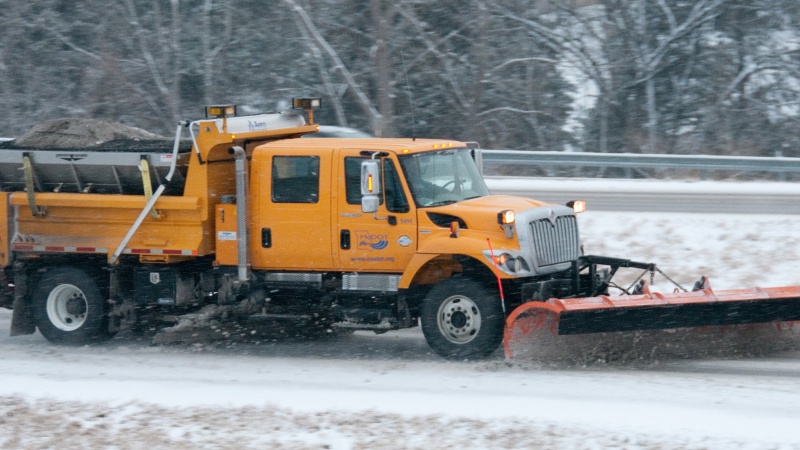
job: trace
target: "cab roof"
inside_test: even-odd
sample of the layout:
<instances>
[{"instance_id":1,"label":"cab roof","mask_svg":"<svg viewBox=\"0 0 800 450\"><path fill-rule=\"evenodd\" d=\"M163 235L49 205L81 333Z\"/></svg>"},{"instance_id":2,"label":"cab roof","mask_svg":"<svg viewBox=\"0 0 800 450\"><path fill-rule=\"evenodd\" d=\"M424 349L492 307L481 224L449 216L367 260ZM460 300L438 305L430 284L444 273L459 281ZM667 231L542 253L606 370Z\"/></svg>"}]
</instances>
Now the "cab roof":
<instances>
[{"instance_id":1,"label":"cab roof","mask_svg":"<svg viewBox=\"0 0 800 450\"><path fill-rule=\"evenodd\" d=\"M433 139L389 138L326 138L304 139L292 139L277 140L260 145L259 147L278 148L301 148L305 149L314 148L348 149L386 151L398 154L410 154L436 150L443 150L468 147L466 143L457 140Z\"/></svg>"}]
</instances>

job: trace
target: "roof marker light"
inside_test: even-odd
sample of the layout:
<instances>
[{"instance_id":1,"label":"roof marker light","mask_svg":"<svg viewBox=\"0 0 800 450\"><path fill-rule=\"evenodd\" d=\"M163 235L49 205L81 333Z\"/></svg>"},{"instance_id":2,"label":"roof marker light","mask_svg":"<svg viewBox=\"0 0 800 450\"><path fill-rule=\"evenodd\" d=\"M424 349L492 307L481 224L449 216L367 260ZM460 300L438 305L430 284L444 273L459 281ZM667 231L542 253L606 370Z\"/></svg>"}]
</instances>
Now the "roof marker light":
<instances>
[{"instance_id":1,"label":"roof marker light","mask_svg":"<svg viewBox=\"0 0 800 450\"><path fill-rule=\"evenodd\" d=\"M205 112L206 118L223 118L227 117L236 116L237 109L236 105L214 105L205 107Z\"/></svg>"},{"instance_id":2,"label":"roof marker light","mask_svg":"<svg viewBox=\"0 0 800 450\"><path fill-rule=\"evenodd\" d=\"M586 201L582 200L574 200L576 201L571 201L566 204L566 206L570 207L574 210L576 214L580 213L585 212L587 208Z\"/></svg>"},{"instance_id":3,"label":"roof marker light","mask_svg":"<svg viewBox=\"0 0 800 450\"><path fill-rule=\"evenodd\" d=\"M515 220L515 214L513 210L502 210L498 215L498 223L502 225L514 224Z\"/></svg>"}]
</instances>

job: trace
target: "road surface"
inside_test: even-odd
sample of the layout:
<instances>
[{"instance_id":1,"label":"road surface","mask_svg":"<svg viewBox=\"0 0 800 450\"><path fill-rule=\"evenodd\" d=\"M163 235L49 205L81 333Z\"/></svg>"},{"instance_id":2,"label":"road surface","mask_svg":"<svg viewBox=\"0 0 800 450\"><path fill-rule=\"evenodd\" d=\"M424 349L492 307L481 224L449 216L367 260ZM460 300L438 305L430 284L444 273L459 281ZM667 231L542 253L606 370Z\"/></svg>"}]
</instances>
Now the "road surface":
<instances>
[{"instance_id":1,"label":"road surface","mask_svg":"<svg viewBox=\"0 0 800 450\"><path fill-rule=\"evenodd\" d=\"M620 346L602 354L586 354L574 346L570 358L505 361L500 354L481 362L450 362L433 356L417 329L378 336L368 333L317 340L282 339L272 342L201 343L155 347L128 334L101 345L74 348L49 345L40 335L0 339L0 448L81 447L149 448L164 445L176 448L594 448L800 448L800 353L796 338L778 338L771 349L743 346L738 350L682 353L692 359L651 356L646 352L626 361L613 360L626 349ZM10 313L0 311L0 329L8 329Z\"/></svg>"},{"instance_id":2,"label":"road surface","mask_svg":"<svg viewBox=\"0 0 800 450\"><path fill-rule=\"evenodd\" d=\"M698 448L800 449L800 336L761 327L756 334L708 330L654 334L588 336L508 362L499 353L484 362L446 361L432 354L417 328L380 335L365 333L310 341L244 332L234 341L151 346L148 340L124 333L106 343L81 347L53 346L38 335L8 338L11 312L0 309L0 449L50 448L183 449L214 448L359 449L614 448L671 449ZM658 214L590 212L579 216L587 252L654 261L682 283L691 283L699 273L710 274L714 288L800 284L796 261L800 258L797 216Z\"/></svg>"}]
</instances>

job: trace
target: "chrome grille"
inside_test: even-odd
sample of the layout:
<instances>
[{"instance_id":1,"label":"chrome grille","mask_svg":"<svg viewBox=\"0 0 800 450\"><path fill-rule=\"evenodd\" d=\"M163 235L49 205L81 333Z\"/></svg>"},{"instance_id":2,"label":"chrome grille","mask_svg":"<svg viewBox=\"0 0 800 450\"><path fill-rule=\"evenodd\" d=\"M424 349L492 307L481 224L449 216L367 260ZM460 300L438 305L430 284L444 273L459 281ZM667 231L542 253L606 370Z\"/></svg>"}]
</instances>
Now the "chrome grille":
<instances>
[{"instance_id":1,"label":"chrome grille","mask_svg":"<svg viewBox=\"0 0 800 450\"><path fill-rule=\"evenodd\" d=\"M530 226L533 238L534 249L538 266L543 267L572 261L580 257L580 246L576 216L557 216L554 222L547 218L531 221Z\"/></svg>"}]
</instances>

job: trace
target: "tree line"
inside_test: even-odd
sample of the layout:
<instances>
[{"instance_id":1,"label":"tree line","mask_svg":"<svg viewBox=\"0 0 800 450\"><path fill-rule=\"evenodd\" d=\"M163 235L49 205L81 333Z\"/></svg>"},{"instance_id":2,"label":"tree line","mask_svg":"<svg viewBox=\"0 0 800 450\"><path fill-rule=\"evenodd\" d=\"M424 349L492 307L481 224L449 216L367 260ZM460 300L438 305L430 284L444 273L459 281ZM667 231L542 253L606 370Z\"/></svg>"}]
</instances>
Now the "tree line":
<instances>
[{"instance_id":1,"label":"tree line","mask_svg":"<svg viewBox=\"0 0 800 450\"><path fill-rule=\"evenodd\" d=\"M324 108L315 115L321 123L359 128L378 136L433 136L481 142L484 148L578 151L800 156L800 4L794 0L399 0L273 0L265 2L238 0L35 0L28 2L0 1L0 16L5 27L0 36L0 95L5 117L0 136L18 136L42 120L71 116L108 119L167 135L179 119L200 117L206 104L237 103L245 113L284 110L292 97L322 97Z\"/></svg>"}]
</instances>

